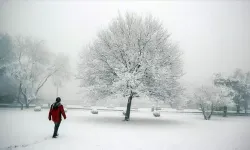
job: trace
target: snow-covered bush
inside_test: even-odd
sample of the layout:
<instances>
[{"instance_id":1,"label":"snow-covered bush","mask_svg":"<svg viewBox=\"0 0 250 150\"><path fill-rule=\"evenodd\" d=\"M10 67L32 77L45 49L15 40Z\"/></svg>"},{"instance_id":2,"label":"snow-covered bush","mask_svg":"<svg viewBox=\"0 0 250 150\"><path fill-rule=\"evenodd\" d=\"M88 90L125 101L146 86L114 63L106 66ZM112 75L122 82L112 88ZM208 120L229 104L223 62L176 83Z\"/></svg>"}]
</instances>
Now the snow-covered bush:
<instances>
[{"instance_id":1,"label":"snow-covered bush","mask_svg":"<svg viewBox=\"0 0 250 150\"><path fill-rule=\"evenodd\" d=\"M98 114L98 110L96 109L92 109L91 112L93 114Z\"/></svg>"},{"instance_id":2,"label":"snow-covered bush","mask_svg":"<svg viewBox=\"0 0 250 150\"><path fill-rule=\"evenodd\" d=\"M34 111L41 111L42 110L41 106L36 106L34 109Z\"/></svg>"},{"instance_id":3,"label":"snow-covered bush","mask_svg":"<svg viewBox=\"0 0 250 150\"><path fill-rule=\"evenodd\" d=\"M155 117L160 117L160 112L158 111L154 111L153 114Z\"/></svg>"}]
</instances>

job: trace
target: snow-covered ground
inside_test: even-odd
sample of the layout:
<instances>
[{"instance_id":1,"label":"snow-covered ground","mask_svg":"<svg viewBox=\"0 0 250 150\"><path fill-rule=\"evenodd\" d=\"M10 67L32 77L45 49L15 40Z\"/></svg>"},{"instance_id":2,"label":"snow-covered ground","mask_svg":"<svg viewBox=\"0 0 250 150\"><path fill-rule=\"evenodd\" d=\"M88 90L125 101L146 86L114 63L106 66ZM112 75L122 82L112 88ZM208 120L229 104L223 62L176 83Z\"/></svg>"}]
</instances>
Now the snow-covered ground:
<instances>
[{"instance_id":1,"label":"snow-covered ground","mask_svg":"<svg viewBox=\"0 0 250 150\"><path fill-rule=\"evenodd\" d=\"M0 108L0 120L1 124L0 131L0 149L12 146L14 150L52 150L56 149L65 150L250 150L250 117L230 117L226 118L218 117L214 117L209 121L205 121L200 114L194 115L195 114L174 113L162 112L160 118L154 118L151 112L131 112L131 121L127 122L120 121L124 118L121 111L99 111L98 115L91 114L90 111L72 110L68 110L67 114L68 116L67 120L63 121L59 130L59 138L53 140L51 137L53 130L53 123L48 121L47 116L48 110L46 109L39 112L34 112L33 109L20 111L19 109L4 109Z\"/></svg>"}]
</instances>

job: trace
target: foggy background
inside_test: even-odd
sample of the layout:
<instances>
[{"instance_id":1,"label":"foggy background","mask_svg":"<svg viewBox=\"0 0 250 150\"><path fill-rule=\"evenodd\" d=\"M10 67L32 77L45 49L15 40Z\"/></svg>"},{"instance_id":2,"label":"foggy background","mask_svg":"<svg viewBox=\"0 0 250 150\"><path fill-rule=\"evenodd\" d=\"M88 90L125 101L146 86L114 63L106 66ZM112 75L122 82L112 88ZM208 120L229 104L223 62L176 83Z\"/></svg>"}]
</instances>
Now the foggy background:
<instances>
[{"instance_id":1,"label":"foggy background","mask_svg":"<svg viewBox=\"0 0 250 150\"><path fill-rule=\"evenodd\" d=\"M172 38L174 42L178 42L181 49L184 53L183 57L184 63L184 72L186 73L181 80L182 84L187 87L190 91L205 82L211 82L210 79L213 73L222 72L229 75L236 68L240 68L244 71L250 70L250 62L249 58L250 54L250 1L178 1L174 2L166 1L153 2L147 1L126 2L106 1L70 1L56 0L52 1L10 0L4 2L1 0L0 9L0 32L8 33L13 36L19 35L30 36L44 40L50 51L66 53L70 57L72 72L75 75L79 53L88 44L94 40L98 31L107 27L112 19L117 16L119 11L122 15L126 12L135 12L140 15L145 15L149 12L163 22L165 28L172 34ZM65 84L63 88L59 90L59 96L66 100L80 100L81 95L76 94L81 89L78 88L79 82L72 76L71 80ZM54 99L56 95L56 89L50 81L42 89L40 94L47 99Z\"/></svg>"}]
</instances>

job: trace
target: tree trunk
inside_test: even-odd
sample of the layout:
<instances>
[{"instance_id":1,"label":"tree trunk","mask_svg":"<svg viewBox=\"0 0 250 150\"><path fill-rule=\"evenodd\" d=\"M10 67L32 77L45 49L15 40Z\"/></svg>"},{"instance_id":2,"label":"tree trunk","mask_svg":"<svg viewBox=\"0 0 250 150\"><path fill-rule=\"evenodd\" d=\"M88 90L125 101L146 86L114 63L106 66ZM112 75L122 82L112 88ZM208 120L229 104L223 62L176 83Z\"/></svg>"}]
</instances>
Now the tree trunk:
<instances>
[{"instance_id":1,"label":"tree trunk","mask_svg":"<svg viewBox=\"0 0 250 150\"><path fill-rule=\"evenodd\" d=\"M199 105L201 106L202 113L204 117L205 120L207 120L207 116L205 111L203 107L204 106Z\"/></svg>"},{"instance_id":2,"label":"tree trunk","mask_svg":"<svg viewBox=\"0 0 250 150\"><path fill-rule=\"evenodd\" d=\"M236 106L236 113L239 114L240 112L240 97L239 96L235 96L234 99L233 99Z\"/></svg>"},{"instance_id":3,"label":"tree trunk","mask_svg":"<svg viewBox=\"0 0 250 150\"><path fill-rule=\"evenodd\" d=\"M28 100L26 96L26 95L24 96L25 102L25 106L28 110L29 106Z\"/></svg>"},{"instance_id":4,"label":"tree trunk","mask_svg":"<svg viewBox=\"0 0 250 150\"><path fill-rule=\"evenodd\" d=\"M203 115L205 120L210 120L212 115L213 115L214 109L213 104L211 107L211 111L209 115L208 112L207 113L202 105L200 105L202 112Z\"/></svg>"},{"instance_id":5,"label":"tree trunk","mask_svg":"<svg viewBox=\"0 0 250 150\"><path fill-rule=\"evenodd\" d=\"M19 100L18 101L21 106L21 110L23 110L24 107L22 102Z\"/></svg>"},{"instance_id":6,"label":"tree trunk","mask_svg":"<svg viewBox=\"0 0 250 150\"><path fill-rule=\"evenodd\" d=\"M26 89L24 94L22 91L23 96L25 100L25 104L26 108L29 108L29 104L26 94Z\"/></svg>"},{"instance_id":7,"label":"tree trunk","mask_svg":"<svg viewBox=\"0 0 250 150\"><path fill-rule=\"evenodd\" d=\"M223 109L223 117L227 117L227 106L224 106Z\"/></svg>"},{"instance_id":8,"label":"tree trunk","mask_svg":"<svg viewBox=\"0 0 250 150\"><path fill-rule=\"evenodd\" d=\"M207 117L205 112L203 112L204 119L207 120Z\"/></svg>"},{"instance_id":9,"label":"tree trunk","mask_svg":"<svg viewBox=\"0 0 250 150\"><path fill-rule=\"evenodd\" d=\"M236 111L238 115L240 112L240 105L238 104L236 104Z\"/></svg>"},{"instance_id":10,"label":"tree trunk","mask_svg":"<svg viewBox=\"0 0 250 150\"><path fill-rule=\"evenodd\" d=\"M210 120L212 115L213 115L214 109L212 104L212 106L211 111L207 119L208 120Z\"/></svg>"},{"instance_id":11,"label":"tree trunk","mask_svg":"<svg viewBox=\"0 0 250 150\"><path fill-rule=\"evenodd\" d=\"M131 94L128 99L127 108L126 110L125 121L129 121L130 117L131 106L133 95Z\"/></svg>"},{"instance_id":12,"label":"tree trunk","mask_svg":"<svg viewBox=\"0 0 250 150\"><path fill-rule=\"evenodd\" d=\"M27 109L29 108L29 104L27 102L25 105Z\"/></svg>"},{"instance_id":13,"label":"tree trunk","mask_svg":"<svg viewBox=\"0 0 250 150\"><path fill-rule=\"evenodd\" d=\"M248 100L246 98L244 104L245 114L247 114L248 106Z\"/></svg>"},{"instance_id":14,"label":"tree trunk","mask_svg":"<svg viewBox=\"0 0 250 150\"><path fill-rule=\"evenodd\" d=\"M173 108L173 106L172 102L169 102L170 107Z\"/></svg>"},{"instance_id":15,"label":"tree trunk","mask_svg":"<svg viewBox=\"0 0 250 150\"><path fill-rule=\"evenodd\" d=\"M18 98L19 99L17 99L21 106L21 110L23 110L23 104L20 99L21 92L21 88L22 84L21 82L19 85Z\"/></svg>"}]
</instances>

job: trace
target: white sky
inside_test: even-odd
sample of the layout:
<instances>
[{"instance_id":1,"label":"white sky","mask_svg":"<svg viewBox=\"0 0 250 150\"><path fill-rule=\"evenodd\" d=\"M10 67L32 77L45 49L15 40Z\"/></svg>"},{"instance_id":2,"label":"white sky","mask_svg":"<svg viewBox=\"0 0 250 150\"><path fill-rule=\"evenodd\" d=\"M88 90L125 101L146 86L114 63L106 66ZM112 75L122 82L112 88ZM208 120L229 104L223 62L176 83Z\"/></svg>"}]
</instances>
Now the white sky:
<instances>
[{"instance_id":1,"label":"white sky","mask_svg":"<svg viewBox=\"0 0 250 150\"><path fill-rule=\"evenodd\" d=\"M236 68L241 68L246 71L250 71L250 1L211 1L207 0L199 1L160 1L156 2L150 1L130 1L126 2L110 1L92 1L77 0L73 1L59 0L32 0L25 0L21 1L17 0L9 0L0 7L0 32L6 32L12 35L18 35L33 36L45 40L47 45L51 51L67 53L70 57L72 66L75 68L78 56L78 52L82 50L84 46L93 41L98 31L104 28L108 25L112 18L116 17L119 11L123 14L127 11L136 12L143 15L150 13L155 17L159 18L172 35L172 38L179 43L180 47L183 51L184 67L186 74L183 78L185 84L191 87L207 81L213 73L218 72L230 73ZM77 81L72 80L62 89L61 96L67 99L78 99ZM49 97L55 97L55 89L48 83L41 93Z\"/></svg>"}]
</instances>

